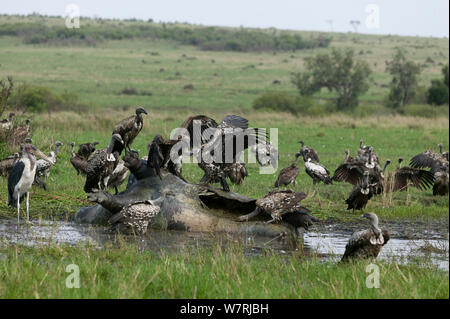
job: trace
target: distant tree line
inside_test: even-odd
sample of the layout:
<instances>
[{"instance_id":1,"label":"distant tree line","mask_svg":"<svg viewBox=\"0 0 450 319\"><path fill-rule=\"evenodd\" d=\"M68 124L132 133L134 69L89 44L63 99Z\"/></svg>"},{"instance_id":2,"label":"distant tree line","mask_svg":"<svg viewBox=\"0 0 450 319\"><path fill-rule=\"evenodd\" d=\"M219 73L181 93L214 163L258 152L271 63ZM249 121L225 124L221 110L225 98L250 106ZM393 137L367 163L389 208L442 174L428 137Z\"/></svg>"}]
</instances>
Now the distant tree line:
<instances>
[{"instance_id":1,"label":"distant tree line","mask_svg":"<svg viewBox=\"0 0 450 319\"><path fill-rule=\"evenodd\" d=\"M336 93L335 105L337 110L350 110L358 105L359 97L369 90L369 77L372 72L367 62L357 59L353 49L333 49L330 54L326 53L306 58L306 70L293 75L292 82L297 88L301 96L310 96L324 88ZM442 69L443 79L432 80L430 88L425 89L422 98L416 97L419 91L418 78L421 72L420 65L406 59L405 52L401 49L397 49L392 59L387 66L386 71L392 76L389 93L386 99L386 106L396 110L401 110L404 106L421 99L426 103L433 105L449 104L449 67L447 63Z\"/></svg>"},{"instance_id":2,"label":"distant tree line","mask_svg":"<svg viewBox=\"0 0 450 319\"><path fill-rule=\"evenodd\" d=\"M25 44L32 44L78 42L83 42L87 44L94 44L98 41L107 40L117 40L137 38L147 38L172 40L182 44L196 46L204 50L231 51L266 51L281 50L279 51L310 49L328 46L332 39L324 35L305 37L296 34L280 31L255 30L242 28L238 29L229 29L213 27L191 27L165 24L157 25L150 23L108 23L104 21L97 25L92 25L88 22L84 22L79 29L71 29L59 25L49 26L37 23L8 23L0 25L0 35L15 36L23 36Z\"/></svg>"}]
</instances>

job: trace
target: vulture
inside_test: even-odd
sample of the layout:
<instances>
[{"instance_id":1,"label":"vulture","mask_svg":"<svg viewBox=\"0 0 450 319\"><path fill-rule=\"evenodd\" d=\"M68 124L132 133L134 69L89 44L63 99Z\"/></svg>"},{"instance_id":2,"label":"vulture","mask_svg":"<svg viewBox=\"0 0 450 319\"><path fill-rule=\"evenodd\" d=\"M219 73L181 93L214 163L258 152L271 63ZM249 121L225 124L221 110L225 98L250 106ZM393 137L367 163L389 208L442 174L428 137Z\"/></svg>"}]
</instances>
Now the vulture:
<instances>
[{"instance_id":1,"label":"vulture","mask_svg":"<svg viewBox=\"0 0 450 319\"><path fill-rule=\"evenodd\" d=\"M374 165L376 166L380 164L378 156L375 151L374 151L372 146L367 146L363 145L363 141L361 138L360 143L360 148L358 149L358 153L356 159L356 160L361 162L366 163L371 166Z\"/></svg>"},{"instance_id":2,"label":"vulture","mask_svg":"<svg viewBox=\"0 0 450 319\"><path fill-rule=\"evenodd\" d=\"M247 176L248 178L248 173L247 171L244 163L236 162L230 165L230 169L227 175L232 183L236 185L241 185L243 181Z\"/></svg>"},{"instance_id":3,"label":"vulture","mask_svg":"<svg viewBox=\"0 0 450 319\"><path fill-rule=\"evenodd\" d=\"M177 143L182 143L182 135L179 135L177 140L171 140L173 139L166 140L160 135L156 135L153 140L148 146L149 151L148 156L147 166L153 169L157 175L161 178L161 168L168 170L172 174L177 176L184 181L184 179L182 176L182 150L181 146L178 150L172 149Z\"/></svg>"},{"instance_id":4,"label":"vulture","mask_svg":"<svg viewBox=\"0 0 450 319\"><path fill-rule=\"evenodd\" d=\"M304 142L303 141L299 141L300 145L301 143L300 155L304 156L303 157L304 162L307 162L308 158L310 158L314 161L318 163L320 162L317 152L314 149L307 147L304 146Z\"/></svg>"},{"instance_id":5,"label":"vulture","mask_svg":"<svg viewBox=\"0 0 450 319\"><path fill-rule=\"evenodd\" d=\"M192 152L196 158L199 166L205 173L200 182L206 184L220 182L223 190L229 191L229 187L225 178L232 173L234 163L238 162L238 158L245 149L257 144L262 140L266 141L265 130L254 129L248 130L248 120L236 115L228 115L214 128L215 121L203 119L198 122L192 119L192 125L184 123L188 128L192 127L192 133L186 129L189 134L190 141L194 140ZM204 144L196 146L199 142ZM202 127L206 129L202 132Z\"/></svg>"},{"instance_id":6,"label":"vulture","mask_svg":"<svg viewBox=\"0 0 450 319\"><path fill-rule=\"evenodd\" d=\"M36 176L40 177L44 177L46 179L48 179L50 172L50 171L54 164L56 164L59 150L59 147L65 145L61 142L56 140L55 145L55 151L51 151L49 155L48 156L49 159L51 159L53 164L51 164L45 160L41 159L37 160Z\"/></svg>"},{"instance_id":7,"label":"vulture","mask_svg":"<svg viewBox=\"0 0 450 319\"><path fill-rule=\"evenodd\" d=\"M413 157L410 162L411 167L416 168L431 168L430 172L434 175L433 196L442 195L448 195L449 183L449 174L448 169L449 165L448 152L442 152L442 144L438 144L439 149L440 149L438 154L432 150L428 150L424 152Z\"/></svg>"},{"instance_id":8,"label":"vulture","mask_svg":"<svg viewBox=\"0 0 450 319\"><path fill-rule=\"evenodd\" d=\"M175 134L177 136L181 135L185 137L189 138L189 143L190 149L199 148L211 139L207 137L202 134L209 129L214 129L218 127L218 123L213 119L207 116L203 115L196 115L188 118L183 122L179 130Z\"/></svg>"},{"instance_id":9,"label":"vulture","mask_svg":"<svg viewBox=\"0 0 450 319\"><path fill-rule=\"evenodd\" d=\"M10 113L7 119L4 119L0 121L0 128L5 131L10 130L13 128L13 119L15 115L15 113Z\"/></svg>"},{"instance_id":10,"label":"vulture","mask_svg":"<svg viewBox=\"0 0 450 319\"><path fill-rule=\"evenodd\" d=\"M351 157L350 152L348 149L343 152L347 155L346 156L344 160L344 164L349 164L353 162L354 162L354 160L352 156Z\"/></svg>"},{"instance_id":11,"label":"vulture","mask_svg":"<svg viewBox=\"0 0 450 319\"><path fill-rule=\"evenodd\" d=\"M304 153L307 159L305 163L305 168L306 172L313 180L313 184L316 184L322 181L325 184L332 184L332 180L331 180L329 171L321 164L320 163L313 160L312 161L312 157L309 156L310 151L305 149Z\"/></svg>"},{"instance_id":12,"label":"vulture","mask_svg":"<svg viewBox=\"0 0 450 319\"><path fill-rule=\"evenodd\" d=\"M434 166L434 169L433 167L435 181L433 187L433 195L436 196L448 196L449 192L449 166L448 162L444 163L440 163L438 167Z\"/></svg>"},{"instance_id":13,"label":"vulture","mask_svg":"<svg viewBox=\"0 0 450 319\"><path fill-rule=\"evenodd\" d=\"M369 184L369 171L364 172L364 176L362 184L354 187L349 196L345 201L348 206L347 209L348 210L352 209L353 211L358 210L364 210L365 207L374 194L373 186Z\"/></svg>"},{"instance_id":14,"label":"vulture","mask_svg":"<svg viewBox=\"0 0 450 319\"><path fill-rule=\"evenodd\" d=\"M123 147L128 149L129 151L131 150L130 146L134 140L143 128L143 121L142 114L148 114L145 109L140 107L136 109L136 115L128 117L129 118L124 119L115 125L114 129L112 134L119 134L123 141Z\"/></svg>"},{"instance_id":15,"label":"vulture","mask_svg":"<svg viewBox=\"0 0 450 319\"><path fill-rule=\"evenodd\" d=\"M86 170L86 182L83 190L88 193L98 190L102 190L106 188L111 175L117 166L119 161L119 157L124 147L124 142L119 134L113 134L110 141L108 148L96 150L88 160Z\"/></svg>"},{"instance_id":16,"label":"vulture","mask_svg":"<svg viewBox=\"0 0 450 319\"><path fill-rule=\"evenodd\" d=\"M153 218L160 212L160 205L165 198L161 197L155 200L137 201L125 207L119 212L113 215L108 221L111 225L110 231L113 232L129 233L138 235L142 235L146 233L149 222Z\"/></svg>"},{"instance_id":17,"label":"vulture","mask_svg":"<svg viewBox=\"0 0 450 319\"><path fill-rule=\"evenodd\" d=\"M391 160L386 160L385 164L382 170L381 170L376 166L372 168L368 168L367 165L357 160L346 157L346 160L336 169L332 180L340 182L347 182L355 186L360 185L363 181L365 172L369 172L369 183L376 185L376 194L380 194L383 190L384 178L384 174L388 165L390 164Z\"/></svg>"},{"instance_id":18,"label":"vulture","mask_svg":"<svg viewBox=\"0 0 450 319\"><path fill-rule=\"evenodd\" d=\"M34 180L36 169L36 160L35 155L48 161L51 163L51 160L44 154L31 144L27 143L21 147L21 156L14 165L8 178L8 205L17 208L18 219L18 223L20 223L20 205L26 194L26 206L27 220L29 220L29 192Z\"/></svg>"},{"instance_id":19,"label":"vulture","mask_svg":"<svg viewBox=\"0 0 450 319\"><path fill-rule=\"evenodd\" d=\"M276 191L269 191L264 197L260 198L256 201L256 206L255 210L248 214L238 217L236 221L247 221L252 218L258 216L262 212L267 213L272 219L268 223L275 221L281 221L283 216L288 213L305 212L309 214L310 210L300 205L300 202L308 196L302 192L295 192L291 190L278 190Z\"/></svg>"},{"instance_id":20,"label":"vulture","mask_svg":"<svg viewBox=\"0 0 450 319\"><path fill-rule=\"evenodd\" d=\"M280 170L280 171L274 186L275 187L287 186L292 183L295 187L296 183L296 179L299 173L299 169L297 166L300 153L295 154L296 159L291 165Z\"/></svg>"},{"instance_id":21,"label":"vulture","mask_svg":"<svg viewBox=\"0 0 450 319\"><path fill-rule=\"evenodd\" d=\"M107 186L109 188L114 188L115 190L115 194L118 194L118 187L123 184L127 177L129 172L129 170L125 165L124 161L123 160L119 160L119 162L114 170L110 176Z\"/></svg>"},{"instance_id":22,"label":"vulture","mask_svg":"<svg viewBox=\"0 0 450 319\"><path fill-rule=\"evenodd\" d=\"M386 229L382 229L379 227L377 214L370 212L362 215L361 218L365 218L369 220L370 224L370 228L365 230L354 232L351 236L346 246L344 254L340 262L345 262L354 259L376 258L384 245L390 240L390 232Z\"/></svg>"},{"instance_id":23,"label":"vulture","mask_svg":"<svg viewBox=\"0 0 450 319\"><path fill-rule=\"evenodd\" d=\"M11 146L17 145L23 143L25 143L25 138L29 138L30 126L30 121L28 118L25 122L25 125L20 126L13 128L12 133L9 137L8 144Z\"/></svg>"},{"instance_id":24,"label":"vulture","mask_svg":"<svg viewBox=\"0 0 450 319\"><path fill-rule=\"evenodd\" d=\"M131 152L126 152L122 159L124 162L125 167L127 167L131 173L129 179L128 184L132 183L135 180L140 180L149 177L154 176L154 171L152 167L147 166L147 160L139 159L139 153L134 150L129 151Z\"/></svg>"},{"instance_id":25,"label":"vulture","mask_svg":"<svg viewBox=\"0 0 450 319\"><path fill-rule=\"evenodd\" d=\"M299 204L306 196L306 194L301 192L294 192L291 190L284 190L282 191L269 191L264 197L257 200L255 210L249 214L238 217L237 221L241 222L246 221L258 215L262 212L270 216L272 218L265 223L270 223L276 221L280 221L285 222L293 226L296 230L297 235L301 236L304 230L308 230L313 223L321 220L311 215L309 209Z\"/></svg>"},{"instance_id":26,"label":"vulture","mask_svg":"<svg viewBox=\"0 0 450 319\"><path fill-rule=\"evenodd\" d=\"M75 143L73 141L71 144L72 147L71 154L72 155L70 160L78 175L81 173L82 175L86 175L86 172L87 162L92 153L95 151L95 146L99 143L97 142L81 144L77 153L74 152Z\"/></svg>"},{"instance_id":27,"label":"vulture","mask_svg":"<svg viewBox=\"0 0 450 319\"><path fill-rule=\"evenodd\" d=\"M9 176L9 174L13 167L16 161L19 159L20 155L19 153L14 153L14 154L7 157L1 160L0 161L0 175L5 177Z\"/></svg>"},{"instance_id":28,"label":"vulture","mask_svg":"<svg viewBox=\"0 0 450 319\"><path fill-rule=\"evenodd\" d=\"M434 164L434 163L439 162L441 163L449 161L448 156L448 152L442 152L442 144L438 144L438 145L440 149L440 153L436 153L436 152L432 150L428 150L424 152L413 157L410 162L410 166L414 168L432 168Z\"/></svg>"},{"instance_id":29,"label":"vulture","mask_svg":"<svg viewBox=\"0 0 450 319\"><path fill-rule=\"evenodd\" d=\"M410 167L407 166L403 167L401 165L403 158L399 158L398 161L399 165L397 169L393 174L388 177L387 184L387 189L392 191L407 190L410 185L421 190L425 190L431 187L434 183L434 174L428 171Z\"/></svg>"}]
</instances>

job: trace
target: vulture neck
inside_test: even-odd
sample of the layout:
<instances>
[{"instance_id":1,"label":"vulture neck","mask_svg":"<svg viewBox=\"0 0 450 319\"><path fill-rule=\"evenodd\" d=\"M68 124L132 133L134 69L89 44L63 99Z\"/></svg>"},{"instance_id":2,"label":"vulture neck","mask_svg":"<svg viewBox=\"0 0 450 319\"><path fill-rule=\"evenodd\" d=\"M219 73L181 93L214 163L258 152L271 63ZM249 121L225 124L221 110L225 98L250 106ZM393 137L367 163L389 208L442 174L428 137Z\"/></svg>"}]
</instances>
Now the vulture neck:
<instances>
[{"instance_id":1,"label":"vulture neck","mask_svg":"<svg viewBox=\"0 0 450 319\"><path fill-rule=\"evenodd\" d=\"M381 234L381 229L379 227L378 222L378 218L375 217L374 219L371 219L370 229L371 227L371 229L377 237Z\"/></svg>"},{"instance_id":2,"label":"vulture neck","mask_svg":"<svg viewBox=\"0 0 450 319\"><path fill-rule=\"evenodd\" d=\"M386 162L383 169L383 173L384 173L386 169L390 162Z\"/></svg>"}]
</instances>

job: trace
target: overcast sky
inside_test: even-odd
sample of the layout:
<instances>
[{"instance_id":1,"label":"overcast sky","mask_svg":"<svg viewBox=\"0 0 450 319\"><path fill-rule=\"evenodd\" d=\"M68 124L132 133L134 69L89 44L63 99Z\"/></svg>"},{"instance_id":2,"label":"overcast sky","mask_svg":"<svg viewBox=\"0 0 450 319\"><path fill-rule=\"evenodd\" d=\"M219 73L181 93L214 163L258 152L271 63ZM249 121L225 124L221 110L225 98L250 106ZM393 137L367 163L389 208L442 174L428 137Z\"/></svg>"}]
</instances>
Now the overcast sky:
<instances>
[{"instance_id":1,"label":"overcast sky","mask_svg":"<svg viewBox=\"0 0 450 319\"><path fill-rule=\"evenodd\" d=\"M264 28L273 27L280 29L331 31L341 32L354 31L350 21L354 20L361 21L357 31L364 33L410 35L442 37L449 35L449 4L448 0L340 0L220 0L127 0L123 1L103 0L76 0L72 1L56 0L1 0L0 13L13 14L28 14L34 12L50 15L66 16L66 5L73 3L79 6L81 16L111 18L137 18L146 20L151 18L155 21L172 22L176 21L207 25L258 27Z\"/></svg>"}]
</instances>

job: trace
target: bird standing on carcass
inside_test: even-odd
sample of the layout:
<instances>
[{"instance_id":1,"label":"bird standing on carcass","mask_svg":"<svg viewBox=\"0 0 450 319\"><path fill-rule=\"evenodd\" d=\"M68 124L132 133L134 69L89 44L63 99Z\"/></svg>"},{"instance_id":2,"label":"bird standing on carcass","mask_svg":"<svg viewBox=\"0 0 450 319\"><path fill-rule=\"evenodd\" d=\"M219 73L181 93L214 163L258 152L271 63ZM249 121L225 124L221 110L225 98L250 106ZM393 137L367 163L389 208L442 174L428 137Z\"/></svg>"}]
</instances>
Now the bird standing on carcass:
<instances>
[{"instance_id":1,"label":"bird standing on carcass","mask_svg":"<svg viewBox=\"0 0 450 319\"><path fill-rule=\"evenodd\" d=\"M96 150L92 155L88 161L86 169L86 182L84 188L85 192L88 193L98 190L102 190L106 188L111 175L117 166L119 161L119 157L124 148L124 142L119 134L114 134L111 138L108 148Z\"/></svg>"},{"instance_id":2,"label":"bird standing on carcass","mask_svg":"<svg viewBox=\"0 0 450 319\"><path fill-rule=\"evenodd\" d=\"M148 114L145 109L140 107L136 109L136 116L131 116L123 120L116 124L113 131L112 135L119 134L123 142L125 148L129 151L131 151L130 145L132 144L134 140L143 128L143 121L142 114Z\"/></svg>"}]
</instances>

